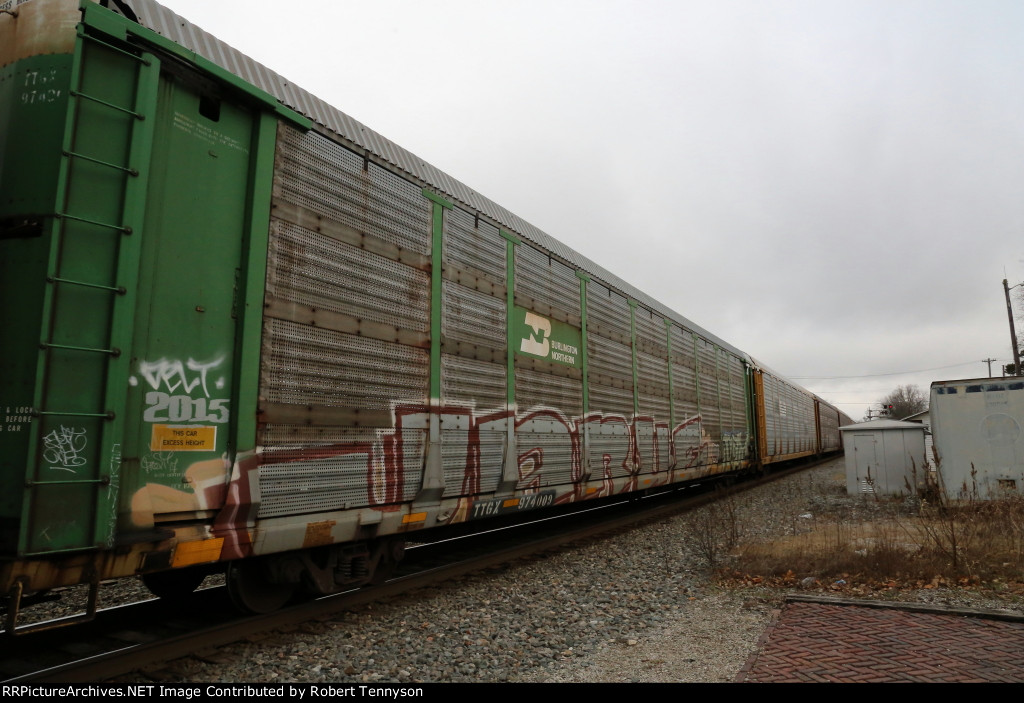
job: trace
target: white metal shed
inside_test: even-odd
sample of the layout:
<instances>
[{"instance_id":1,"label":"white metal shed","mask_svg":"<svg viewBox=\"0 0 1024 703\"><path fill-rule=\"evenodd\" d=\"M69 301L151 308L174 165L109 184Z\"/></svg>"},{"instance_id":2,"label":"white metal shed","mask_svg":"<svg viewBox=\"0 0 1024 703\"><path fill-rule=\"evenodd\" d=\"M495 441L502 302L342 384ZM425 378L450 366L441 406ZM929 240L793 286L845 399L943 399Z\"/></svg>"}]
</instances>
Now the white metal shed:
<instances>
[{"instance_id":1,"label":"white metal shed","mask_svg":"<svg viewBox=\"0 0 1024 703\"><path fill-rule=\"evenodd\" d=\"M926 481L924 427L921 423L887 420L872 420L839 428L844 434L845 457L848 495L871 493L889 495L906 493Z\"/></svg>"},{"instance_id":2,"label":"white metal shed","mask_svg":"<svg viewBox=\"0 0 1024 703\"><path fill-rule=\"evenodd\" d=\"M1018 495L1024 488L1024 378L1010 377L942 381L932 382L930 408L935 447L943 489L949 498L974 497L985 499L997 497L1003 494Z\"/></svg>"}]
</instances>

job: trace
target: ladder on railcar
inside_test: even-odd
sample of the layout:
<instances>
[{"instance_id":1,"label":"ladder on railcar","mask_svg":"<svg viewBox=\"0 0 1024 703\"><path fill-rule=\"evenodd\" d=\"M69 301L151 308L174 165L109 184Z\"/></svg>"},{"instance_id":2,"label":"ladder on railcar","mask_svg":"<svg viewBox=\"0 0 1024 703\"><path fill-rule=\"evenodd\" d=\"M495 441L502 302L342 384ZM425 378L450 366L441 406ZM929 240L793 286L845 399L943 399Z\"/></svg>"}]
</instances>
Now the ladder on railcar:
<instances>
[{"instance_id":1,"label":"ladder on railcar","mask_svg":"<svg viewBox=\"0 0 1024 703\"><path fill-rule=\"evenodd\" d=\"M47 230L50 239L31 427L18 545L19 555L50 555L112 546L116 526L118 482L140 251L140 237L159 77L158 61L80 25L73 60L55 208Z\"/></svg>"}]
</instances>

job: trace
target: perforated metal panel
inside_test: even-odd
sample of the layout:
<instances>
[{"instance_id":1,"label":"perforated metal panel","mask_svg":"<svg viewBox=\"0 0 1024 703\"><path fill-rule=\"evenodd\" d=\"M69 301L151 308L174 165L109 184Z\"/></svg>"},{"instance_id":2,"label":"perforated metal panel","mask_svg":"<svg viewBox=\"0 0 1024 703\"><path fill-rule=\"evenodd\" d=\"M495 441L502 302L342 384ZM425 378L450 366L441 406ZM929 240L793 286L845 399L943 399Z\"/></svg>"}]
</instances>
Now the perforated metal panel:
<instances>
[{"instance_id":1,"label":"perforated metal panel","mask_svg":"<svg viewBox=\"0 0 1024 703\"><path fill-rule=\"evenodd\" d=\"M766 373L763 377L767 447L767 455L771 457L815 450L816 445L813 403L813 398L801 390Z\"/></svg>"},{"instance_id":2,"label":"perforated metal panel","mask_svg":"<svg viewBox=\"0 0 1024 703\"><path fill-rule=\"evenodd\" d=\"M442 334L446 342L463 342L475 345L480 345L502 353L506 348L506 305L504 300L474 290L445 279L442 283L442 292L444 304L442 318Z\"/></svg>"},{"instance_id":3,"label":"perforated metal panel","mask_svg":"<svg viewBox=\"0 0 1024 703\"><path fill-rule=\"evenodd\" d=\"M312 428L307 426L275 425L264 428L263 437L267 446L259 472L261 502L257 515L261 518L337 510L411 500L420 487L426 438L426 431L404 429L398 435L392 430L376 430L360 428ZM401 451L394 453L393 460L401 459L404 471L388 471L382 449L386 437L400 440L397 444Z\"/></svg>"},{"instance_id":4,"label":"perforated metal panel","mask_svg":"<svg viewBox=\"0 0 1024 703\"><path fill-rule=\"evenodd\" d=\"M520 469L520 479L517 487L524 488L531 486L546 486L570 483L572 479L574 448L571 435L563 424L544 418L522 422L517 429L516 447Z\"/></svg>"},{"instance_id":5,"label":"perforated metal panel","mask_svg":"<svg viewBox=\"0 0 1024 703\"><path fill-rule=\"evenodd\" d=\"M667 361L663 358L659 358L643 352L637 352L639 391L639 410L641 415L648 415L656 420L668 423L670 419L669 387L667 373Z\"/></svg>"},{"instance_id":6,"label":"perforated metal panel","mask_svg":"<svg viewBox=\"0 0 1024 703\"><path fill-rule=\"evenodd\" d=\"M663 468L667 468L667 463L662 460L661 453L656 451L655 442L656 429L654 423L643 420L635 420L636 453L639 471L647 473Z\"/></svg>"},{"instance_id":7,"label":"perforated metal panel","mask_svg":"<svg viewBox=\"0 0 1024 703\"><path fill-rule=\"evenodd\" d=\"M716 356L714 347L702 339L698 339L697 350L699 361L699 380L700 384L699 407L702 420L702 427L707 436L716 442L720 441L722 431L719 404L720 399L716 366Z\"/></svg>"},{"instance_id":8,"label":"perforated metal panel","mask_svg":"<svg viewBox=\"0 0 1024 703\"><path fill-rule=\"evenodd\" d=\"M687 417L696 413L696 382L694 352L694 338L692 334L673 325L670 329L673 371L673 387L674 399L676 406L677 420L681 417ZM690 410L680 411L680 403L684 404Z\"/></svg>"},{"instance_id":9,"label":"perforated metal panel","mask_svg":"<svg viewBox=\"0 0 1024 703\"><path fill-rule=\"evenodd\" d=\"M652 315L650 311L638 306L634 312L637 343L637 366L639 411L641 415L648 415L661 422L670 422L670 417L667 332L663 319Z\"/></svg>"},{"instance_id":10,"label":"perforated metal panel","mask_svg":"<svg viewBox=\"0 0 1024 703\"><path fill-rule=\"evenodd\" d=\"M520 245L515 248L515 294L517 304L532 308L536 307L534 301L548 305L556 311L562 311L566 316L554 316L575 321L580 317L580 282L574 271L560 262L551 258L546 254L530 246Z\"/></svg>"},{"instance_id":11,"label":"perforated metal panel","mask_svg":"<svg viewBox=\"0 0 1024 703\"><path fill-rule=\"evenodd\" d=\"M612 340L597 334L591 334L588 326L588 350L589 376L592 382L607 384L612 381L617 384L624 384L631 389L633 384L632 361L632 350L630 345Z\"/></svg>"},{"instance_id":12,"label":"perforated metal panel","mask_svg":"<svg viewBox=\"0 0 1024 703\"><path fill-rule=\"evenodd\" d=\"M597 412L619 414L629 417L634 413L630 308L625 298L592 280L587 286L587 349L590 410Z\"/></svg>"},{"instance_id":13,"label":"perforated metal panel","mask_svg":"<svg viewBox=\"0 0 1024 703\"><path fill-rule=\"evenodd\" d=\"M592 384L589 387L589 404L591 412L598 412L604 414L622 415L628 419L634 415L634 401L631 387L621 388Z\"/></svg>"},{"instance_id":14,"label":"perforated metal panel","mask_svg":"<svg viewBox=\"0 0 1024 703\"><path fill-rule=\"evenodd\" d=\"M822 451L829 451L836 450L840 447L839 434L840 419L838 411L829 407L822 403L819 407L821 433Z\"/></svg>"},{"instance_id":15,"label":"perforated metal panel","mask_svg":"<svg viewBox=\"0 0 1024 703\"><path fill-rule=\"evenodd\" d=\"M588 331L592 328L596 330L600 329L603 334L616 333L623 341L629 339L631 333L630 326L630 310L627 299L595 281L590 281L587 285L587 303Z\"/></svg>"},{"instance_id":16,"label":"perforated metal panel","mask_svg":"<svg viewBox=\"0 0 1024 703\"><path fill-rule=\"evenodd\" d=\"M449 429L442 430L442 462L445 487L443 496L448 497L476 494L482 492L493 492L500 482L502 471L507 432L490 428L478 432L473 435L467 430Z\"/></svg>"},{"instance_id":17,"label":"perforated metal panel","mask_svg":"<svg viewBox=\"0 0 1024 703\"><path fill-rule=\"evenodd\" d=\"M654 314L643 306L636 306L634 313L634 319L638 338L642 340L650 352L663 356L667 353L667 331L663 318Z\"/></svg>"},{"instance_id":18,"label":"perforated metal panel","mask_svg":"<svg viewBox=\"0 0 1024 703\"><path fill-rule=\"evenodd\" d=\"M589 425L589 443L588 452L592 477L597 478L614 478L629 475L632 471L631 441L630 428L624 422L609 421L602 423Z\"/></svg>"},{"instance_id":19,"label":"perforated metal panel","mask_svg":"<svg viewBox=\"0 0 1024 703\"><path fill-rule=\"evenodd\" d=\"M582 383L580 379L563 377L539 372L517 365L515 369L515 397L520 416L525 412L544 408L555 409L569 420L582 416ZM529 431L522 428L518 431Z\"/></svg>"},{"instance_id":20,"label":"perforated metal panel","mask_svg":"<svg viewBox=\"0 0 1024 703\"><path fill-rule=\"evenodd\" d=\"M272 402L318 406L390 410L395 402L413 402L423 404L427 402L429 361L427 352L421 349L268 318L265 325L261 370L261 397Z\"/></svg>"},{"instance_id":21,"label":"perforated metal panel","mask_svg":"<svg viewBox=\"0 0 1024 703\"><path fill-rule=\"evenodd\" d=\"M446 210L444 222L443 260L446 265L453 265L469 271L500 285L504 285L506 276L506 240L501 237L497 228L485 222L481 222L472 215L459 208Z\"/></svg>"},{"instance_id":22,"label":"perforated metal panel","mask_svg":"<svg viewBox=\"0 0 1024 703\"><path fill-rule=\"evenodd\" d=\"M734 429L742 428L745 432L749 433L747 409L747 393L746 380L742 361L734 355L729 354L729 367L734 415Z\"/></svg>"},{"instance_id":23,"label":"perforated metal panel","mask_svg":"<svg viewBox=\"0 0 1024 703\"><path fill-rule=\"evenodd\" d=\"M269 296L308 305L318 310L328 310L420 332L427 332L429 328L429 274L425 272L292 224L275 220L271 232L267 286Z\"/></svg>"},{"instance_id":24,"label":"perforated metal panel","mask_svg":"<svg viewBox=\"0 0 1024 703\"><path fill-rule=\"evenodd\" d=\"M431 247L430 206L421 188L372 163L315 131L302 132L281 122L275 176L275 195L399 247L427 255Z\"/></svg>"},{"instance_id":25,"label":"perforated metal panel","mask_svg":"<svg viewBox=\"0 0 1024 703\"><path fill-rule=\"evenodd\" d=\"M480 361L464 357L442 354L442 400L445 405L473 407L477 412L505 409L507 405L506 366L502 364Z\"/></svg>"}]
</instances>

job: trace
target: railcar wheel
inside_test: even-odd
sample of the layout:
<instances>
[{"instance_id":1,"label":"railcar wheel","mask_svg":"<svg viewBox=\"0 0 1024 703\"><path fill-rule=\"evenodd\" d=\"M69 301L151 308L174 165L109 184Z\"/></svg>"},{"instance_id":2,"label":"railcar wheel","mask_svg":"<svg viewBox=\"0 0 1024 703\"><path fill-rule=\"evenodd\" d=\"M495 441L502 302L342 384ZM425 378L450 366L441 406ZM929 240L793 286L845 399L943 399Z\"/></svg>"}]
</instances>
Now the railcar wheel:
<instances>
[{"instance_id":1,"label":"railcar wheel","mask_svg":"<svg viewBox=\"0 0 1024 703\"><path fill-rule=\"evenodd\" d=\"M226 572L226 583L230 599L238 609L248 613L259 614L268 613L278 609L290 600L295 591L295 584L287 583L274 583L269 579L264 563L255 559L244 559L230 562Z\"/></svg>"},{"instance_id":2,"label":"railcar wheel","mask_svg":"<svg viewBox=\"0 0 1024 703\"><path fill-rule=\"evenodd\" d=\"M185 568L142 574L142 582L152 594L164 600L182 599L196 590L205 578L207 572L196 568Z\"/></svg>"}]
</instances>

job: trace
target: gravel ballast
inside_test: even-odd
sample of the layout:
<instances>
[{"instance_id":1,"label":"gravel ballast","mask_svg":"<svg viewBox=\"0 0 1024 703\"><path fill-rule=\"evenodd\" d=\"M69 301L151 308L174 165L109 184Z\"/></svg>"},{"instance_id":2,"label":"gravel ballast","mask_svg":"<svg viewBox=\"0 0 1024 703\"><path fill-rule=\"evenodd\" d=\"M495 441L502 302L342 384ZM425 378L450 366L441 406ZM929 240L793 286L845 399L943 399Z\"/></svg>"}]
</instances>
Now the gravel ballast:
<instances>
[{"instance_id":1,"label":"gravel ballast","mask_svg":"<svg viewBox=\"0 0 1024 703\"><path fill-rule=\"evenodd\" d=\"M178 682L333 682L344 684L388 682L730 682L751 655L786 592L764 588L727 589L717 585L694 535L707 524L707 506L664 521L482 572L296 628L207 652L119 680ZM744 538L781 536L799 529L800 520L827 495L835 501L844 475L841 458L733 498ZM1006 608L1006 603L969 592L939 589L903 595L920 601L967 607Z\"/></svg>"}]
</instances>

